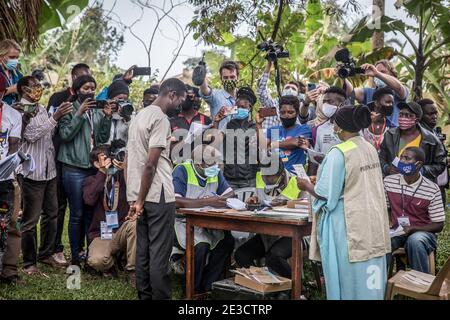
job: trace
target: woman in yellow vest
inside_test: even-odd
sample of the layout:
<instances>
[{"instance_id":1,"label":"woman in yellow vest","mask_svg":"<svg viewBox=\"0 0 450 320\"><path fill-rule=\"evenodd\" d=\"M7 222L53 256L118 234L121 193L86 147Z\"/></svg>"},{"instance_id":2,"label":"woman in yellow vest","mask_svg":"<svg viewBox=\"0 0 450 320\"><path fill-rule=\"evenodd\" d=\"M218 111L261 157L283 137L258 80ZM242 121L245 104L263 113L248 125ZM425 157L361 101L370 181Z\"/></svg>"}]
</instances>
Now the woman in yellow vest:
<instances>
[{"instance_id":1,"label":"woman in yellow vest","mask_svg":"<svg viewBox=\"0 0 450 320\"><path fill-rule=\"evenodd\" d=\"M358 134L360 130L368 127L371 121L369 108L362 106L356 107L350 106L339 109L334 116L334 131L342 142L331 149L320 166L316 186L306 180L298 178L298 188L307 191L316 198L313 203L313 227L311 239L310 258L314 260L321 260L325 277L327 296L329 300L383 299L387 280L386 269L386 254L390 252L389 223L381 169L377 152L374 147Z\"/></svg>"}]
</instances>

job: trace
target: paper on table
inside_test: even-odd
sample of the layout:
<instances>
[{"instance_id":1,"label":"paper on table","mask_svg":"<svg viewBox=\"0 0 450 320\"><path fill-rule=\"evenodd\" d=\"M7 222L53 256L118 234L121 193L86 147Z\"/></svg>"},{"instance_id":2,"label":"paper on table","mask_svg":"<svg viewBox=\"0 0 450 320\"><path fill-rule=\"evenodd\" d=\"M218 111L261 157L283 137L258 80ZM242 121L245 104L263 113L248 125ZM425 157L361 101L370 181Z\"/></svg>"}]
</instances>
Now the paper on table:
<instances>
[{"instance_id":1,"label":"paper on table","mask_svg":"<svg viewBox=\"0 0 450 320\"><path fill-rule=\"evenodd\" d=\"M228 198L226 201L228 207L235 210L242 211L247 209L246 204L240 200L236 198Z\"/></svg>"},{"instance_id":2,"label":"paper on table","mask_svg":"<svg viewBox=\"0 0 450 320\"><path fill-rule=\"evenodd\" d=\"M308 156L312 163L319 165L321 164L319 162L315 160L315 157L318 156L322 158L325 157L325 154L320 152L318 152L312 149L308 148L307 150Z\"/></svg>"}]
</instances>

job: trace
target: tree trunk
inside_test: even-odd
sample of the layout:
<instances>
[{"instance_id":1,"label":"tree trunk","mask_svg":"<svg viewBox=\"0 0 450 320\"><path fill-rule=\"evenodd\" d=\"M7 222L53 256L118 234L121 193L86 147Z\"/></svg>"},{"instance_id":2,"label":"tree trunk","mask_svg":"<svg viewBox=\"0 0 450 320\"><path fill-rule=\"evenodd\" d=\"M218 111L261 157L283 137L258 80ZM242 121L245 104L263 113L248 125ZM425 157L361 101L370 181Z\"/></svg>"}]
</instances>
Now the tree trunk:
<instances>
[{"instance_id":1,"label":"tree trunk","mask_svg":"<svg viewBox=\"0 0 450 320\"><path fill-rule=\"evenodd\" d=\"M373 21L375 22L383 16L384 16L385 12L385 0L373 0L373 6L374 6L372 14L373 16ZM375 50L380 49L384 47L384 32L379 31L381 32L374 32L372 38L372 49Z\"/></svg>"},{"instance_id":2,"label":"tree trunk","mask_svg":"<svg viewBox=\"0 0 450 320\"><path fill-rule=\"evenodd\" d=\"M416 62L417 64L415 68L415 80L413 86L413 101L417 102L418 101L422 99L423 85L423 83L424 65L423 59L421 59L418 57Z\"/></svg>"}]
</instances>

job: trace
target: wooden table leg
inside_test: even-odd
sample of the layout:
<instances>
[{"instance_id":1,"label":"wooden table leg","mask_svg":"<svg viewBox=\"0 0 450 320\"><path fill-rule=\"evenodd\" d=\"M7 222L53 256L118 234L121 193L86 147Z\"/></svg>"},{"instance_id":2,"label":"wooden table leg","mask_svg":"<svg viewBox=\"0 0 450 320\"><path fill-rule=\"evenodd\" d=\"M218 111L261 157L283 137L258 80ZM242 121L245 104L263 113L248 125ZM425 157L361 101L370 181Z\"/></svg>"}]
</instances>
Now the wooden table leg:
<instances>
[{"instance_id":1,"label":"wooden table leg","mask_svg":"<svg viewBox=\"0 0 450 320\"><path fill-rule=\"evenodd\" d=\"M194 296L194 276L195 272L194 267L195 269L194 258L194 227L191 223L188 217L186 224L186 268L186 297L188 300L192 300Z\"/></svg>"},{"instance_id":2,"label":"wooden table leg","mask_svg":"<svg viewBox=\"0 0 450 320\"><path fill-rule=\"evenodd\" d=\"M294 300L299 300L301 296L302 282L302 257L301 236L299 231L296 227L292 239L292 298Z\"/></svg>"}]
</instances>

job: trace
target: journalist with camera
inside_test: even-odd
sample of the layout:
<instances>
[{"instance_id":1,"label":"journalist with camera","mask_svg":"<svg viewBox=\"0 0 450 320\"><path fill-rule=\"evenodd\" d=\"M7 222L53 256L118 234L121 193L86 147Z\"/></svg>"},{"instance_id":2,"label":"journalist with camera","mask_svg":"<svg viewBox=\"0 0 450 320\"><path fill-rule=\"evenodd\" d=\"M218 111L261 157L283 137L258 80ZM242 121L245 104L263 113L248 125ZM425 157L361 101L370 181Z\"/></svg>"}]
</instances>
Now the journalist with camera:
<instances>
[{"instance_id":1,"label":"journalist with camera","mask_svg":"<svg viewBox=\"0 0 450 320\"><path fill-rule=\"evenodd\" d=\"M335 57L338 62L337 73L340 77L344 79L344 89L349 97L353 96L359 103L367 105L373 101L373 96L376 90L380 88L387 87L394 91L394 107L392 115L387 117L388 125L390 127L398 127L398 119L400 110L397 105L401 102L405 102L409 94L408 88L397 79L397 73L393 64L389 61L384 59L377 62L373 65L369 64L363 64L362 66L358 67L346 48L340 50L336 53ZM375 87L354 88L348 78L360 74L365 76L372 77Z\"/></svg>"},{"instance_id":2,"label":"journalist with camera","mask_svg":"<svg viewBox=\"0 0 450 320\"><path fill-rule=\"evenodd\" d=\"M126 220L129 208L126 196L126 186L124 172L125 143L120 140L114 140L110 146L106 145L95 147L90 154L91 165L97 169L96 174L86 178L83 189L83 199L85 204L94 208L92 222L88 230L89 250L87 262L90 267L106 276L113 274L124 261L124 267L133 285L135 277L136 237L136 221Z\"/></svg>"},{"instance_id":3,"label":"journalist with camera","mask_svg":"<svg viewBox=\"0 0 450 320\"><path fill-rule=\"evenodd\" d=\"M275 63L275 81L277 85L277 89L280 91L281 82L279 74L278 59L289 58L289 53L285 51L281 45L271 41L265 41L257 46L258 49L267 53L265 57L267 62L264 72L260 79L259 79L256 92L260 100L260 112L264 114L263 130L266 130L271 127L281 125L279 114L279 108L278 97L274 99L270 95L267 88L267 85L272 67ZM305 98L305 85L301 82L295 80L291 80L285 84L281 92L281 96L296 96L300 101L300 111L298 123L305 123L314 118L315 114L314 109L310 110L307 103L303 103Z\"/></svg>"},{"instance_id":4,"label":"journalist with camera","mask_svg":"<svg viewBox=\"0 0 450 320\"><path fill-rule=\"evenodd\" d=\"M62 142L57 159L63 164L62 171L64 189L68 197L70 211L69 224L69 240L71 249L72 259L71 263L74 265L79 265L80 261L79 253L81 252L82 238L84 238L86 229L90 224L91 216L91 208L84 206L82 196L82 187L85 179L95 173L89 160L89 155L93 148L97 145L106 143L109 139L111 130L112 106L107 102L102 109L97 109L97 102L94 98L97 87L96 81L92 76L84 75L76 79L73 85L73 89L77 97L73 104L73 111L61 119L59 125L59 131Z\"/></svg>"}]
</instances>

